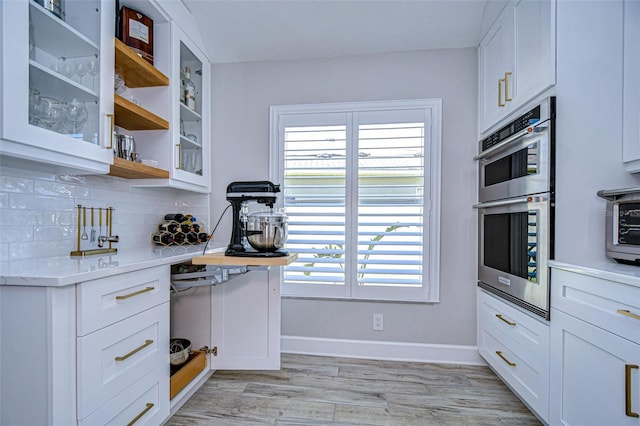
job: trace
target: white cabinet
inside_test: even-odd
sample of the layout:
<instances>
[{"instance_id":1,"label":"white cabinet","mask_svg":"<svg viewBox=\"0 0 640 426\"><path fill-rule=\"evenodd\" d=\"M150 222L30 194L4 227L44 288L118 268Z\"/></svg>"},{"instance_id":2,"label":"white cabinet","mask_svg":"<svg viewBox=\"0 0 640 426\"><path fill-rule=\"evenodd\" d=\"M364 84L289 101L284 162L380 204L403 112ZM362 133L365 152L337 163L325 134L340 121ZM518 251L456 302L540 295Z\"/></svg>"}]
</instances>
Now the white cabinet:
<instances>
[{"instance_id":1,"label":"white cabinet","mask_svg":"<svg viewBox=\"0 0 640 426\"><path fill-rule=\"evenodd\" d=\"M218 285L199 287L173 294L171 301L171 336L177 338L186 338L191 340L194 350L207 346L210 350L208 367L188 386L172 400L172 413L176 410L204 379L214 370L220 369L225 370L241 369L246 370L276 370L280 368L280 267L263 267L258 270L253 267L249 268L254 269L242 274L230 274L230 280Z\"/></svg>"},{"instance_id":2,"label":"white cabinet","mask_svg":"<svg viewBox=\"0 0 640 426\"><path fill-rule=\"evenodd\" d=\"M168 179L138 179L131 182L134 187L171 187L209 194L210 188L210 67L210 62L197 44L190 39L176 22L171 21L169 34L162 39L168 43L164 47L169 53L166 63L170 82L168 100L164 105L168 107L170 119L169 130L165 135L149 134L149 132L137 132L135 139L143 141L143 155L157 160L169 173ZM187 104L184 97L186 77L185 70L189 72L189 79L194 85L194 96ZM159 48L157 39L155 48Z\"/></svg>"},{"instance_id":3,"label":"white cabinet","mask_svg":"<svg viewBox=\"0 0 640 426\"><path fill-rule=\"evenodd\" d=\"M112 151L106 147L111 143L110 130L113 124L113 57L114 1L108 0L66 1L63 16L58 17L33 1L0 1L2 49L0 149L2 155L55 166L60 170L81 173L107 173L112 159Z\"/></svg>"},{"instance_id":4,"label":"white cabinet","mask_svg":"<svg viewBox=\"0 0 640 426\"><path fill-rule=\"evenodd\" d=\"M624 64L623 87L623 160L628 171L635 173L640 172L640 24L640 2L627 0L624 3Z\"/></svg>"},{"instance_id":5,"label":"white cabinet","mask_svg":"<svg viewBox=\"0 0 640 426\"><path fill-rule=\"evenodd\" d=\"M0 397L2 405L0 424L68 425L77 423L94 425L114 421L118 424L126 424L138 416L139 424L159 424L169 416L169 266L160 266L62 287L0 286L0 336L11 344L0 345Z\"/></svg>"},{"instance_id":6,"label":"white cabinet","mask_svg":"<svg viewBox=\"0 0 640 426\"><path fill-rule=\"evenodd\" d=\"M552 272L551 319L551 378L550 425L640 425L640 369L640 287L554 268Z\"/></svg>"},{"instance_id":7,"label":"white cabinet","mask_svg":"<svg viewBox=\"0 0 640 426\"><path fill-rule=\"evenodd\" d=\"M549 324L478 288L478 338L478 347L480 355L488 362L490 366L501 378L541 420L547 421L549 410Z\"/></svg>"},{"instance_id":8,"label":"white cabinet","mask_svg":"<svg viewBox=\"0 0 640 426\"><path fill-rule=\"evenodd\" d=\"M509 2L481 41L478 49L479 59L479 132L483 133L507 116L545 90L555 84L555 0L528 1L524 0L515 0Z\"/></svg>"}]
</instances>

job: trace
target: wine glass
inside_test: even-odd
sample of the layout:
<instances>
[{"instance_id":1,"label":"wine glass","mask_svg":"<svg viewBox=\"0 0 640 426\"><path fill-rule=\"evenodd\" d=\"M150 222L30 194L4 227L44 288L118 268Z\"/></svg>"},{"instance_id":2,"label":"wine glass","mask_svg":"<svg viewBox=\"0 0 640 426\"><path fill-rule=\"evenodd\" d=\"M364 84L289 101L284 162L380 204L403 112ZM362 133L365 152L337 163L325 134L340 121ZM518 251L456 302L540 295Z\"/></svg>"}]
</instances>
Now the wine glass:
<instances>
[{"instance_id":1,"label":"wine glass","mask_svg":"<svg viewBox=\"0 0 640 426\"><path fill-rule=\"evenodd\" d=\"M82 86L82 81L83 77L87 74L87 67L84 62L77 62L74 67L75 71L75 72L79 77L79 82Z\"/></svg>"},{"instance_id":2,"label":"wine glass","mask_svg":"<svg viewBox=\"0 0 640 426\"><path fill-rule=\"evenodd\" d=\"M87 65L87 71L92 77L92 89L95 90L95 78L99 73L100 64L97 56L93 56L89 61Z\"/></svg>"},{"instance_id":3,"label":"wine glass","mask_svg":"<svg viewBox=\"0 0 640 426\"><path fill-rule=\"evenodd\" d=\"M70 79L74 74L74 68L72 64L65 59L67 58L60 58L59 62L61 62L58 67L58 71L60 72L66 77Z\"/></svg>"},{"instance_id":4,"label":"wine glass","mask_svg":"<svg viewBox=\"0 0 640 426\"><path fill-rule=\"evenodd\" d=\"M29 111L28 115L29 119L29 123L37 126L40 124L39 111L40 97L40 93L37 89L30 88L29 95Z\"/></svg>"},{"instance_id":5,"label":"wine glass","mask_svg":"<svg viewBox=\"0 0 640 426\"><path fill-rule=\"evenodd\" d=\"M87 119L88 115L88 111L85 103L79 101L75 98L65 107L66 117L68 121L71 126L71 130L73 134L78 133L85 123Z\"/></svg>"}]
</instances>

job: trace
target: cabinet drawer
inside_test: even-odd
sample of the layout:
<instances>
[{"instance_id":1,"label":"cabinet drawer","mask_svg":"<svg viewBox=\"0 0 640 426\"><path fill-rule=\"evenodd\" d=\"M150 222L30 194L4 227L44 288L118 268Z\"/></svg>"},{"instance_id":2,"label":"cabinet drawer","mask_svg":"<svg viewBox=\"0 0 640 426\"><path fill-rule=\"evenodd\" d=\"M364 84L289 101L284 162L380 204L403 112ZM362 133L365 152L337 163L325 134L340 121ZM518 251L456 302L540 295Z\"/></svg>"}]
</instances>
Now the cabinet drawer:
<instances>
[{"instance_id":1,"label":"cabinet drawer","mask_svg":"<svg viewBox=\"0 0 640 426\"><path fill-rule=\"evenodd\" d=\"M551 307L588 322L636 343L640 343L640 287L633 286L617 282L553 268L551 278Z\"/></svg>"},{"instance_id":2,"label":"cabinet drawer","mask_svg":"<svg viewBox=\"0 0 640 426\"><path fill-rule=\"evenodd\" d=\"M479 289L478 292L478 314L480 319L486 324L490 324L524 349L540 359L548 359L549 355L549 325L515 308L507 303L484 291Z\"/></svg>"},{"instance_id":3,"label":"cabinet drawer","mask_svg":"<svg viewBox=\"0 0 640 426\"><path fill-rule=\"evenodd\" d=\"M478 345L480 354L489 363L492 368L511 389L542 419L547 421L549 412L549 362L538 358L507 339L495 328L490 325L486 325L479 328Z\"/></svg>"},{"instance_id":4,"label":"cabinet drawer","mask_svg":"<svg viewBox=\"0 0 640 426\"><path fill-rule=\"evenodd\" d=\"M168 366L160 366L129 387L92 414L79 422L79 425L121 425L130 424L135 421L136 426L145 424L156 425L161 424L169 415L169 401L168 396L169 370Z\"/></svg>"},{"instance_id":5,"label":"cabinet drawer","mask_svg":"<svg viewBox=\"0 0 640 426\"><path fill-rule=\"evenodd\" d=\"M169 366L169 304L166 303L88 335L77 339L78 387L78 418L84 418L131 385L159 365Z\"/></svg>"},{"instance_id":6,"label":"cabinet drawer","mask_svg":"<svg viewBox=\"0 0 640 426\"><path fill-rule=\"evenodd\" d=\"M83 336L109 325L165 302L169 301L169 287L170 271L168 266L150 268L81 283L77 287L77 327L79 336Z\"/></svg>"}]
</instances>

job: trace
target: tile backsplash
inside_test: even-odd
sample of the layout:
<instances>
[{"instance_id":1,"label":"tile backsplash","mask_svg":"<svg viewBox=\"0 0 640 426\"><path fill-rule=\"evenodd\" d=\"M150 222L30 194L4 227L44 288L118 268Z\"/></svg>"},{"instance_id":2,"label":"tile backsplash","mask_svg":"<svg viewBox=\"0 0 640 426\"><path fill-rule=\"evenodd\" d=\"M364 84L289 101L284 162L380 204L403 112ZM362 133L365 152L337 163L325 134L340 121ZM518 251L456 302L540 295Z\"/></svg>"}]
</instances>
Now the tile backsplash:
<instances>
[{"instance_id":1,"label":"tile backsplash","mask_svg":"<svg viewBox=\"0 0 640 426\"><path fill-rule=\"evenodd\" d=\"M3 166L0 172L0 261L47 256L67 255L76 248L77 234L77 204L95 208L95 228L98 232L98 208L114 207L113 234L120 236L120 241L113 246L119 248L130 248L151 245L151 236L166 213L176 213L191 214L204 223L206 232L211 232L209 220L210 195L162 188L129 188L130 180L106 176L95 176L55 175L44 172L14 168ZM96 248L94 243L83 241L82 249ZM87 211L87 233L90 233L90 211Z\"/></svg>"}]
</instances>

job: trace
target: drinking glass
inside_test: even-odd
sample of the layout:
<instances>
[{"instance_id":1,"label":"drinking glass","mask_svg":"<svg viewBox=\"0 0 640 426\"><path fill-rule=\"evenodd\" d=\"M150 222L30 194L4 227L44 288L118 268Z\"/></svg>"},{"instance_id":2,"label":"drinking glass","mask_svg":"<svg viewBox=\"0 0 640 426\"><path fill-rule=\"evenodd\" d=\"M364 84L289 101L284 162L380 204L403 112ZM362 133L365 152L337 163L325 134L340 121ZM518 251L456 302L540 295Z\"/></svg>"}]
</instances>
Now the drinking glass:
<instances>
[{"instance_id":1,"label":"drinking glass","mask_svg":"<svg viewBox=\"0 0 640 426\"><path fill-rule=\"evenodd\" d=\"M60 58L59 62L58 71L60 72L66 77L70 79L73 77L74 73L74 68L72 64L64 58Z\"/></svg>"},{"instance_id":2,"label":"drinking glass","mask_svg":"<svg viewBox=\"0 0 640 426\"><path fill-rule=\"evenodd\" d=\"M71 126L71 130L74 134L79 132L85 123L87 119L88 115L88 111L85 103L79 101L75 98L65 107L66 117L68 121Z\"/></svg>"},{"instance_id":3,"label":"drinking glass","mask_svg":"<svg viewBox=\"0 0 640 426\"><path fill-rule=\"evenodd\" d=\"M83 77L87 74L87 65L83 62L77 62L74 67L75 71L75 74L77 74L79 78L79 82L82 86L82 81Z\"/></svg>"},{"instance_id":4,"label":"drinking glass","mask_svg":"<svg viewBox=\"0 0 640 426\"><path fill-rule=\"evenodd\" d=\"M87 65L87 71L92 77L92 89L95 90L95 78L99 73L100 64L97 56L93 56L89 61Z\"/></svg>"},{"instance_id":5,"label":"drinking glass","mask_svg":"<svg viewBox=\"0 0 640 426\"><path fill-rule=\"evenodd\" d=\"M29 95L29 123L38 126L40 125L39 110L40 97L40 93L37 89L30 88Z\"/></svg>"}]
</instances>

